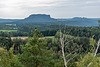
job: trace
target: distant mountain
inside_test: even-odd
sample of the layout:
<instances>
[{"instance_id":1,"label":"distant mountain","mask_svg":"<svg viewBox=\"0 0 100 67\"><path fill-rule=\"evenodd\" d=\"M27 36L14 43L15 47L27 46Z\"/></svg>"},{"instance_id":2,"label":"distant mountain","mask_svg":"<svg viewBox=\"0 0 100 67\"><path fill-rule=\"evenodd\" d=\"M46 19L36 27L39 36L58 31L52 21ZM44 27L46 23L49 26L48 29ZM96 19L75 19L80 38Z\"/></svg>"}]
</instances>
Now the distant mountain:
<instances>
[{"instance_id":1,"label":"distant mountain","mask_svg":"<svg viewBox=\"0 0 100 67\"><path fill-rule=\"evenodd\" d=\"M20 20L18 19L0 19L0 23L8 22L12 22Z\"/></svg>"},{"instance_id":2,"label":"distant mountain","mask_svg":"<svg viewBox=\"0 0 100 67\"><path fill-rule=\"evenodd\" d=\"M65 24L71 26L86 26L84 27L93 26L98 26L98 22L99 18L90 18L78 17L73 17L75 18L63 19L58 19L58 21L63 22L60 24Z\"/></svg>"},{"instance_id":3,"label":"distant mountain","mask_svg":"<svg viewBox=\"0 0 100 67\"><path fill-rule=\"evenodd\" d=\"M54 22L58 20L55 19L50 17L50 15L42 14L33 14L28 17L20 21L21 22Z\"/></svg>"},{"instance_id":4,"label":"distant mountain","mask_svg":"<svg viewBox=\"0 0 100 67\"><path fill-rule=\"evenodd\" d=\"M24 26L28 25L28 26L32 25L36 26L34 25L40 25L38 26L45 25L57 25L62 24L60 25L65 24L71 26L83 26L87 27L94 26L98 26L99 24L98 25L98 20L100 20L100 18L92 18L78 17L71 18L61 19L55 19L50 17L50 15L42 14L33 14L28 17L24 19L0 19L0 25L11 24L16 24L18 26Z\"/></svg>"}]
</instances>

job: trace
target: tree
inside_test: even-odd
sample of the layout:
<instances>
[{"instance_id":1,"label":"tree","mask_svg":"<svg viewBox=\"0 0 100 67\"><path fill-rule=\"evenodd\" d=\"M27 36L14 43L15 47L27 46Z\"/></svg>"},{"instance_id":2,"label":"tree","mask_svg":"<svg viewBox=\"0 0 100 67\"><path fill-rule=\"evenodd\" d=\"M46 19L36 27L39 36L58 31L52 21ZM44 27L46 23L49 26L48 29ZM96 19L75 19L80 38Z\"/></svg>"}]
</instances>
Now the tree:
<instances>
[{"instance_id":1,"label":"tree","mask_svg":"<svg viewBox=\"0 0 100 67\"><path fill-rule=\"evenodd\" d=\"M98 41L97 47L94 53L93 59L93 61L96 56L100 45L100 38ZM87 67L89 67L92 63L93 62L90 62ZM93 47L94 47L94 46L93 45Z\"/></svg>"},{"instance_id":2,"label":"tree","mask_svg":"<svg viewBox=\"0 0 100 67\"><path fill-rule=\"evenodd\" d=\"M23 65L24 63L25 67L48 67L46 66L50 67L53 67L54 63L54 60L52 58L53 55L52 50L47 50L46 44L47 44L45 40L38 37L42 36L38 30L36 29L38 28L35 28L35 32L33 36L34 37L30 39L26 45L22 47L23 51L23 52L19 57L19 59L22 63Z\"/></svg>"},{"instance_id":3,"label":"tree","mask_svg":"<svg viewBox=\"0 0 100 67\"><path fill-rule=\"evenodd\" d=\"M78 62L77 61L77 66L80 67L100 67L100 57L98 57L96 56L100 45L100 38L97 45L97 48L95 48L96 44L96 41L92 38L94 37L90 38L90 43L91 47L90 52L89 52L82 58L81 56L81 60Z\"/></svg>"},{"instance_id":4,"label":"tree","mask_svg":"<svg viewBox=\"0 0 100 67\"><path fill-rule=\"evenodd\" d=\"M100 27L100 20L98 20L99 25Z\"/></svg>"},{"instance_id":5,"label":"tree","mask_svg":"<svg viewBox=\"0 0 100 67\"><path fill-rule=\"evenodd\" d=\"M66 46L70 42L72 41L70 39L68 41L66 41L67 35L65 35L65 30L64 30L64 33L61 32L61 28L59 34L60 34L60 43L61 43L62 54L64 62L65 67L68 67L68 64L71 60L73 60L75 57L79 55L75 53L80 52L80 49L82 47L81 44L78 49L73 50L70 53L67 53L67 52L65 53L65 47L67 47L67 49L70 49L70 48L68 48L68 46ZM72 57L69 57L69 56L74 55ZM71 66L72 64L70 64ZM73 39L72 39L73 40ZM69 57L69 58L68 57Z\"/></svg>"},{"instance_id":6,"label":"tree","mask_svg":"<svg viewBox=\"0 0 100 67\"><path fill-rule=\"evenodd\" d=\"M62 50L63 59L64 61L65 67L67 67L67 63L64 51L65 42L64 37L64 33L62 38L61 29L60 31L60 38Z\"/></svg>"},{"instance_id":7,"label":"tree","mask_svg":"<svg viewBox=\"0 0 100 67\"><path fill-rule=\"evenodd\" d=\"M14 42L12 42L10 37L6 38L7 37L0 37L0 45L1 43L0 47L5 47L6 50L7 48L8 52L11 47L12 47L13 43Z\"/></svg>"},{"instance_id":8,"label":"tree","mask_svg":"<svg viewBox=\"0 0 100 67\"><path fill-rule=\"evenodd\" d=\"M4 48L0 48L0 67L23 67L23 65L19 62L17 57L13 54L13 52L14 44L10 49L9 51L5 50Z\"/></svg>"}]
</instances>

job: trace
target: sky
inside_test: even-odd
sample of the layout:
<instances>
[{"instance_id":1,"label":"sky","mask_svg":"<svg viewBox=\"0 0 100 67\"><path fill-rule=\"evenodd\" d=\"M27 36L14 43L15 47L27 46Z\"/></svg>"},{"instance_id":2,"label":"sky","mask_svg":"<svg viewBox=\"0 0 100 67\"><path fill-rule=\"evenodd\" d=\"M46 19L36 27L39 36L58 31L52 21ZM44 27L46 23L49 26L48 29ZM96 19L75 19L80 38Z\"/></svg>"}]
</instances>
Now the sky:
<instances>
[{"instance_id":1,"label":"sky","mask_svg":"<svg viewBox=\"0 0 100 67\"><path fill-rule=\"evenodd\" d=\"M68 18L77 17L81 17L96 18L100 18L100 0L0 0L0 18L13 19L20 19L25 18L32 14L49 14L52 16L50 17L57 18Z\"/></svg>"}]
</instances>

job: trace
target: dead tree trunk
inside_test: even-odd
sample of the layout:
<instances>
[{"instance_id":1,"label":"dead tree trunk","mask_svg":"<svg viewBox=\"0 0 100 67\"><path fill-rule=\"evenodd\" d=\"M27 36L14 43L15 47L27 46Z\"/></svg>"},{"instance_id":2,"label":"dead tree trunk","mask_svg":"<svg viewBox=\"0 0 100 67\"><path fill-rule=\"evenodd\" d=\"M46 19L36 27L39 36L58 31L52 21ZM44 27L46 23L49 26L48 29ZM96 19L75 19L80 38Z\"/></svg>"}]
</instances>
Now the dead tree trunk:
<instances>
[{"instance_id":1,"label":"dead tree trunk","mask_svg":"<svg viewBox=\"0 0 100 67\"><path fill-rule=\"evenodd\" d=\"M62 53L64 62L65 67L67 67L67 64L64 51L64 33L62 38L61 29L60 31L60 40L62 49Z\"/></svg>"},{"instance_id":2,"label":"dead tree trunk","mask_svg":"<svg viewBox=\"0 0 100 67\"><path fill-rule=\"evenodd\" d=\"M67 64L73 59L77 56L76 54L72 57L66 60L66 57L67 57L73 53L74 53L79 50L75 50L71 53L66 56L65 57L65 51L64 53L65 48L64 50L65 44L67 44L71 41L66 42L66 35L64 35L61 31L61 29L58 30L60 30L59 34L60 32L60 40L62 52L64 63L65 67L67 67ZM64 32L65 34L65 29ZM66 26L65 25L65 27L66 27Z\"/></svg>"}]
</instances>

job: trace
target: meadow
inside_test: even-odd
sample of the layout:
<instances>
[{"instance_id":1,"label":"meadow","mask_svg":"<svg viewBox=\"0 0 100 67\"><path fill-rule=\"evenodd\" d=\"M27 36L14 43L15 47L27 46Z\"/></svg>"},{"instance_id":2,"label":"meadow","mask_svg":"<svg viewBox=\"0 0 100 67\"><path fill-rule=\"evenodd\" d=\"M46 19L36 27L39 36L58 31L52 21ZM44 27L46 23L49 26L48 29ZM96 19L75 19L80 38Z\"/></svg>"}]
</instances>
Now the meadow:
<instances>
[{"instance_id":1,"label":"meadow","mask_svg":"<svg viewBox=\"0 0 100 67\"><path fill-rule=\"evenodd\" d=\"M16 32L18 30L0 30L2 32Z\"/></svg>"}]
</instances>

